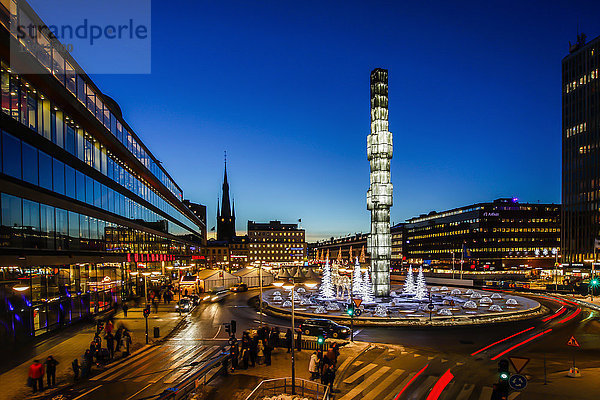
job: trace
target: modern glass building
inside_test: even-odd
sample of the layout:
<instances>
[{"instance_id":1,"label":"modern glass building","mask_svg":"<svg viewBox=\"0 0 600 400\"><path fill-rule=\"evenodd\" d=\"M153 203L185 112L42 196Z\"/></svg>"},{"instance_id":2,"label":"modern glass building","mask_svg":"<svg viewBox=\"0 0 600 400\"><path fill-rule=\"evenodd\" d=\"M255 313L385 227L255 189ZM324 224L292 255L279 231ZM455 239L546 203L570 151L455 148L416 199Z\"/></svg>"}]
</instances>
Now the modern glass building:
<instances>
[{"instance_id":1,"label":"modern glass building","mask_svg":"<svg viewBox=\"0 0 600 400\"><path fill-rule=\"evenodd\" d=\"M143 271L164 273L165 265L183 263L200 252L201 239L206 233L206 225L183 202L183 192L124 119L117 103L102 92L58 41L40 31L22 38L11 33L10 24L43 26L42 21L24 1L2 0L0 4L0 207L0 344L42 334L91 314L100 312L117 302L122 294L134 291ZM27 70L38 73L19 74L19 65L27 65Z\"/></svg>"},{"instance_id":2,"label":"modern glass building","mask_svg":"<svg viewBox=\"0 0 600 400\"><path fill-rule=\"evenodd\" d=\"M568 266L588 269L597 253L594 249L595 239L600 239L600 82L599 78L600 60L600 37L586 43L584 35L579 35L577 43L570 47L569 54L562 61L562 228L562 251L564 264Z\"/></svg>"}]
</instances>

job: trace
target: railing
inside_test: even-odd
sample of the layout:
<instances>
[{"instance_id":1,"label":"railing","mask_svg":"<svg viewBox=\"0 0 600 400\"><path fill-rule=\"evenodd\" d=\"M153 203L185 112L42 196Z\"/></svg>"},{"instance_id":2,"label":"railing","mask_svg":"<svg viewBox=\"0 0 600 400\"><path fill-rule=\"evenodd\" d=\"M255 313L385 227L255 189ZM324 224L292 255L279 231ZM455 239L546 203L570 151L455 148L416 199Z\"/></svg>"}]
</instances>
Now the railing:
<instances>
[{"instance_id":1,"label":"railing","mask_svg":"<svg viewBox=\"0 0 600 400\"><path fill-rule=\"evenodd\" d=\"M246 399L247 400L258 400L270 396L275 396L283 394L292 394L292 378L283 378L264 380L256 387ZM329 399L329 387L313 381L297 378L295 380L295 395L313 400L325 400Z\"/></svg>"},{"instance_id":2,"label":"railing","mask_svg":"<svg viewBox=\"0 0 600 400\"><path fill-rule=\"evenodd\" d=\"M179 400L188 399L195 391L199 387L207 383L212 377L207 380L208 375L215 367L220 369L225 368L223 361L229 357L229 352L223 349L220 354L212 358L197 371L187 379L181 382L175 386L162 392L156 399L161 400Z\"/></svg>"}]
</instances>

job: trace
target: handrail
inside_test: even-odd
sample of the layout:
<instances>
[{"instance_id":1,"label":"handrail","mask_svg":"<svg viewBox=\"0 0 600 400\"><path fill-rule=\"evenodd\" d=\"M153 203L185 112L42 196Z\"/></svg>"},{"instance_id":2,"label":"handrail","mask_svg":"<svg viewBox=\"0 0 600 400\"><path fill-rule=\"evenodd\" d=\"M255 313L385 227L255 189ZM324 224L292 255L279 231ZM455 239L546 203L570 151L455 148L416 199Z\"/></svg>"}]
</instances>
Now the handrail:
<instances>
[{"instance_id":1,"label":"handrail","mask_svg":"<svg viewBox=\"0 0 600 400\"><path fill-rule=\"evenodd\" d=\"M292 379L288 377L286 378L279 378L262 380L246 398L245 400L256 400L265 396L265 390L274 391L282 392L280 393L273 393L273 395L282 394L287 394L289 389L293 386L287 381ZM297 378L295 380L296 393L301 392L300 396L307 397L307 392L313 394L316 400L325 400L329 399L329 386L305 379ZM274 385L267 387L272 382ZM275 385L278 381L280 385ZM322 392L323 396L319 397Z\"/></svg>"}]
</instances>

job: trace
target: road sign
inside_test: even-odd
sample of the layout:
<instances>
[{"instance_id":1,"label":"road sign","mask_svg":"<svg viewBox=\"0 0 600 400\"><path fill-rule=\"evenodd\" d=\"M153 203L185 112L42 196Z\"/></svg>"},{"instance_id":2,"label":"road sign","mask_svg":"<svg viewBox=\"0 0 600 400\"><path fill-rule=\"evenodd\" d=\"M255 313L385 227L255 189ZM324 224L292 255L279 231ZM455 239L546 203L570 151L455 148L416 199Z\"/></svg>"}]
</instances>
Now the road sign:
<instances>
[{"instance_id":1,"label":"road sign","mask_svg":"<svg viewBox=\"0 0 600 400\"><path fill-rule=\"evenodd\" d=\"M567 345L575 347L580 347L580 345L574 337L575 336L571 336L571 337L567 343Z\"/></svg>"},{"instance_id":2,"label":"road sign","mask_svg":"<svg viewBox=\"0 0 600 400\"><path fill-rule=\"evenodd\" d=\"M362 303L362 299L356 298L354 298L353 301L356 307L356 308L360 307L361 303Z\"/></svg>"},{"instance_id":3,"label":"road sign","mask_svg":"<svg viewBox=\"0 0 600 400\"><path fill-rule=\"evenodd\" d=\"M354 312L354 316L356 317L360 317L361 313L362 315L362 310L360 309L355 309Z\"/></svg>"},{"instance_id":4,"label":"road sign","mask_svg":"<svg viewBox=\"0 0 600 400\"><path fill-rule=\"evenodd\" d=\"M515 370L516 374L520 374L520 373L528 363L530 360L529 358L517 357L509 357L509 360Z\"/></svg>"},{"instance_id":5,"label":"road sign","mask_svg":"<svg viewBox=\"0 0 600 400\"><path fill-rule=\"evenodd\" d=\"M514 374L516 375L512 375L509 379L509 385L512 389L517 390L522 390L526 388L527 384L527 379L525 376L518 374Z\"/></svg>"},{"instance_id":6,"label":"road sign","mask_svg":"<svg viewBox=\"0 0 600 400\"><path fill-rule=\"evenodd\" d=\"M428 307L429 310L434 310L435 306L433 303L429 303L427 307Z\"/></svg>"}]
</instances>

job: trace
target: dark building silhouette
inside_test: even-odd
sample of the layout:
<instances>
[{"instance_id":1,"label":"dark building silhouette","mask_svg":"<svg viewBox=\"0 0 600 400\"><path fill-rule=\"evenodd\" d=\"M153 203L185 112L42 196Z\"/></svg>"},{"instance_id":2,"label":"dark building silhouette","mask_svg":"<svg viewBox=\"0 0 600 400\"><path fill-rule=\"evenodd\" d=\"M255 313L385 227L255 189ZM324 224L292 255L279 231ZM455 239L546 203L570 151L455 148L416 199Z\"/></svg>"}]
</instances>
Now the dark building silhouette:
<instances>
[{"instance_id":1,"label":"dark building silhouette","mask_svg":"<svg viewBox=\"0 0 600 400\"><path fill-rule=\"evenodd\" d=\"M222 193L221 208L217 210L217 240L230 242L235 236L235 208L230 205L229 186L227 176L226 164L225 163L224 178L222 188Z\"/></svg>"},{"instance_id":2,"label":"dark building silhouette","mask_svg":"<svg viewBox=\"0 0 600 400\"><path fill-rule=\"evenodd\" d=\"M581 34L574 45L570 46L569 53L562 61L562 227L561 231L562 259L564 265L580 267L584 266L584 260L590 260L595 257L594 244L596 239L600 237L600 83L598 76L600 65L600 37L585 44L585 35ZM591 263L585 263L586 268L590 267Z\"/></svg>"}]
</instances>

